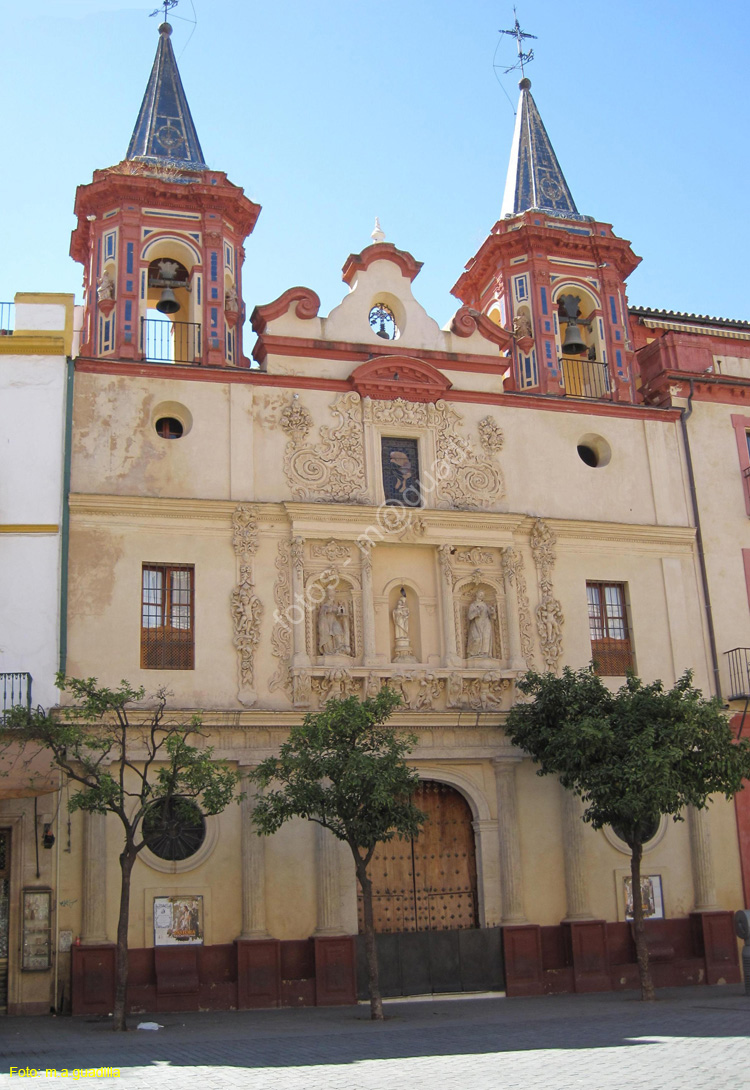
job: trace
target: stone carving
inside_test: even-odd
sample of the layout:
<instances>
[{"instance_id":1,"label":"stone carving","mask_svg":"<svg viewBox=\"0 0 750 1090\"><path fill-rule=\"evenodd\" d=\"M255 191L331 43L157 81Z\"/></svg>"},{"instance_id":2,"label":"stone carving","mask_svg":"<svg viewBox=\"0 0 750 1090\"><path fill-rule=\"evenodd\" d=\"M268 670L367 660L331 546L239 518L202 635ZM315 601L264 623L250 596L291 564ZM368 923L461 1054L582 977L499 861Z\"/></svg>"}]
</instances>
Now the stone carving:
<instances>
[{"instance_id":1,"label":"stone carving","mask_svg":"<svg viewBox=\"0 0 750 1090\"><path fill-rule=\"evenodd\" d=\"M402 702L401 706L406 709L410 708L411 704L409 691L406 687L407 683L413 681L413 673L397 673L387 679L388 686L399 694Z\"/></svg>"},{"instance_id":2,"label":"stone carving","mask_svg":"<svg viewBox=\"0 0 750 1090\"><path fill-rule=\"evenodd\" d=\"M239 312L239 301L237 292L235 286L230 284L230 285L225 292L225 310L231 312Z\"/></svg>"},{"instance_id":3,"label":"stone carving","mask_svg":"<svg viewBox=\"0 0 750 1090\"><path fill-rule=\"evenodd\" d=\"M562 627L564 620L561 604L553 595L552 575L555 559L556 536L542 519L537 519L532 529L531 538L531 546L538 574L540 600L536 610L537 629L539 636L543 660L548 670L555 671L562 652Z\"/></svg>"},{"instance_id":4,"label":"stone carving","mask_svg":"<svg viewBox=\"0 0 750 1090\"><path fill-rule=\"evenodd\" d=\"M312 418L309 412L297 399L297 395L293 395L292 403L282 411L279 423L281 428L288 436L293 447L298 447L306 438L312 426Z\"/></svg>"},{"instance_id":5,"label":"stone carving","mask_svg":"<svg viewBox=\"0 0 750 1090\"><path fill-rule=\"evenodd\" d=\"M461 418L457 412L444 401L440 401L428 406L430 423L435 427L437 456L439 506L450 506L460 509L479 509L493 507L505 494L504 480L499 466L491 459L482 459L478 457L470 440L459 433Z\"/></svg>"},{"instance_id":6,"label":"stone carving","mask_svg":"<svg viewBox=\"0 0 750 1090\"><path fill-rule=\"evenodd\" d=\"M467 684L467 697L469 706L475 710L490 711L503 707L503 694L511 687L510 679L500 677L496 672L488 671Z\"/></svg>"},{"instance_id":7,"label":"stone carving","mask_svg":"<svg viewBox=\"0 0 750 1090\"><path fill-rule=\"evenodd\" d=\"M291 547L291 554L294 568L297 575L301 578L304 572L304 554L305 540L302 536L297 536L292 540Z\"/></svg>"},{"instance_id":8,"label":"stone carving","mask_svg":"<svg viewBox=\"0 0 750 1090\"><path fill-rule=\"evenodd\" d=\"M366 676L364 687L364 698L369 699L374 699L378 694L382 688L383 680L379 675L371 672Z\"/></svg>"},{"instance_id":9,"label":"stone carving","mask_svg":"<svg viewBox=\"0 0 750 1090\"><path fill-rule=\"evenodd\" d=\"M456 558L457 562L477 565L490 565L494 562L492 554L477 547L457 553Z\"/></svg>"},{"instance_id":10,"label":"stone carving","mask_svg":"<svg viewBox=\"0 0 750 1090\"><path fill-rule=\"evenodd\" d=\"M513 331L514 337L518 339L533 338L533 332L531 320L528 314L523 311L513 318Z\"/></svg>"},{"instance_id":11,"label":"stone carving","mask_svg":"<svg viewBox=\"0 0 750 1090\"><path fill-rule=\"evenodd\" d=\"M312 680L309 674L302 670L296 670L292 672L292 695L294 707L301 708L309 708L312 702Z\"/></svg>"},{"instance_id":12,"label":"stone carving","mask_svg":"<svg viewBox=\"0 0 750 1090\"><path fill-rule=\"evenodd\" d=\"M351 636L348 612L346 605L336 599L336 588L329 585L326 589L326 596L318 611L318 647L320 655L341 655L352 656Z\"/></svg>"},{"instance_id":13,"label":"stone carving","mask_svg":"<svg viewBox=\"0 0 750 1090\"><path fill-rule=\"evenodd\" d=\"M511 583L515 581L518 607L521 649L527 668L532 669L534 662L534 655L531 616L524 567L523 555L511 546L503 550L502 556L503 572Z\"/></svg>"},{"instance_id":14,"label":"stone carving","mask_svg":"<svg viewBox=\"0 0 750 1090\"><path fill-rule=\"evenodd\" d=\"M448 677L446 683L446 709L459 708L463 705L463 676L457 672L453 672Z\"/></svg>"},{"instance_id":15,"label":"stone carving","mask_svg":"<svg viewBox=\"0 0 750 1090\"><path fill-rule=\"evenodd\" d=\"M252 558L258 547L258 530L256 513L251 505L239 504L233 514L233 545L239 564L239 580L231 595L231 611L233 622L233 641L238 653L240 690L238 695L241 703L254 704L256 697L253 690L254 678L254 655L259 639L263 606L261 600L255 593Z\"/></svg>"},{"instance_id":16,"label":"stone carving","mask_svg":"<svg viewBox=\"0 0 750 1090\"><path fill-rule=\"evenodd\" d=\"M494 621L496 617L496 608L485 600L485 593L482 589L478 589L467 611L467 618L468 624L466 646L466 659L477 658L485 659L494 657Z\"/></svg>"},{"instance_id":17,"label":"stone carving","mask_svg":"<svg viewBox=\"0 0 750 1090\"><path fill-rule=\"evenodd\" d=\"M269 691L283 690L292 696L292 681L289 665L292 653L292 629L287 619L289 615L291 603L291 581L290 576L291 542L287 540L279 541L275 563L277 578L274 586L275 622L271 637L271 648L273 656L279 659L279 665L269 681Z\"/></svg>"},{"instance_id":18,"label":"stone carving","mask_svg":"<svg viewBox=\"0 0 750 1090\"><path fill-rule=\"evenodd\" d=\"M282 414L281 426L291 436L284 455L284 471L294 498L303 501L318 500L343 503L366 503L365 463L360 396L355 392L349 392L338 397L330 406L330 411L338 421L335 427L320 427L320 443L303 445L310 426L310 414L305 410L292 406Z\"/></svg>"},{"instance_id":19,"label":"stone carving","mask_svg":"<svg viewBox=\"0 0 750 1090\"><path fill-rule=\"evenodd\" d=\"M256 422L265 429L272 430L280 426L280 417L287 404L288 396L282 393L261 393L256 389L253 401L253 415Z\"/></svg>"},{"instance_id":20,"label":"stone carving","mask_svg":"<svg viewBox=\"0 0 750 1090\"><path fill-rule=\"evenodd\" d=\"M559 657L562 653L562 627L564 620L561 604L553 595L551 582L543 581L541 585L542 598L537 608L537 624L543 659L549 670L555 671Z\"/></svg>"},{"instance_id":21,"label":"stone carving","mask_svg":"<svg viewBox=\"0 0 750 1090\"><path fill-rule=\"evenodd\" d=\"M110 276L106 268L99 279L97 286L97 300L100 303L106 300L113 300L115 288L114 280Z\"/></svg>"},{"instance_id":22,"label":"stone carving","mask_svg":"<svg viewBox=\"0 0 750 1090\"><path fill-rule=\"evenodd\" d=\"M438 546L437 550L439 563L442 575L447 585L452 588L454 584L454 574L451 562L451 558L453 553L453 547L447 544L443 544Z\"/></svg>"},{"instance_id":23,"label":"stone carving","mask_svg":"<svg viewBox=\"0 0 750 1090\"><path fill-rule=\"evenodd\" d=\"M363 403L363 418L365 423L373 423L399 426L404 424L423 427L429 425L428 404L408 401L402 398L398 398L391 400L376 400L366 397Z\"/></svg>"},{"instance_id":24,"label":"stone carving","mask_svg":"<svg viewBox=\"0 0 750 1090\"><path fill-rule=\"evenodd\" d=\"M349 560L351 555L349 546L338 543L332 539L324 545L317 544L312 546L312 555L315 557L323 557L332 563L339 560Z\"/></svg>"},{"instance_id":25,"label":"stone carving","mask_svg":"<svg viewBox=\"0 0 750 1090\"><path fill-rule=\"evenodd\" d=\"M413 654L409 636L409 627L410 611L407 601L405 589L402 587L397 603L391 614L394 625L395 637L395 647L394 662L400 662L413 663L417 661Z\"/></svg>"},{"instance_id":26,"label":"stone carving","mask_svg":"<svg viewBox=\"0 0 750 1090\"><path fill-rule=\"evenodd\" d=\"M356 696L360 687L360 680L351 677L349 671L343 668L327 669L322 676L312 679L312 691L318 695L321 705L331 699L343 699L350 696Z\"/></svg>"},{"instance_id":27,"label":"stone carving","mask_svg":"<svg viewBox=\"0 0 750 1090\"><path fill-rule=\"evenodd\" d=\"M504 436L502 431L494 420L489 415L480 421L478 425L478 429L482 448L487 454L492 455L498 452L502 449L504 442Z\"/></svg>"},{"instance_id":28,"label":"stone carving","mask_svg":"<svg viewBox=\"0 0 750 1090\"><path fill-rule=\"evenodd\" d=\"M421 672L417 677L419 686L417 694L411 705L415 711L422 711L433 710L435 702L439 700L444 684L443 680L438 678L431 672Z\"/></svg>"},{"instance_id":29,"label":"stone carving","mask_svg":"<svg viewBox=\"0 0 750 1090\"><path fill-rule=\"evenodd\" d=\"M361 571L369 575L372 569L372 551L374 544L369 538L364 537L357 540L357 545L360 555L360 563Z\"/></svg>"}]
</instances>

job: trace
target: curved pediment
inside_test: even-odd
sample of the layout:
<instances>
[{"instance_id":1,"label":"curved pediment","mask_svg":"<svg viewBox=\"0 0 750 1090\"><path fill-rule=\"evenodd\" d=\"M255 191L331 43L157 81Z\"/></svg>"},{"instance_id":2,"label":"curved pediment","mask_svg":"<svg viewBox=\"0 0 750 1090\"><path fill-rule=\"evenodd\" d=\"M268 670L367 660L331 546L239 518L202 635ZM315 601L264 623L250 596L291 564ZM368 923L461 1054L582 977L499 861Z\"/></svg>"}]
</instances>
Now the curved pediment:
<instances>
[{"instance_id":1,"label":"curved pediment","mask_svg":"<svg viewBox=\"0 0 750 1090\"><path fill-rule=\"evenodd\" d=\"M445 397L452 384L444 374L431 365L413 357L401 355L387 355L369 359L354 370L349 380L354 390L362 396L382 400L394 400L398 398L414 402L434 402Z\"/></svg>"}]
</instances>

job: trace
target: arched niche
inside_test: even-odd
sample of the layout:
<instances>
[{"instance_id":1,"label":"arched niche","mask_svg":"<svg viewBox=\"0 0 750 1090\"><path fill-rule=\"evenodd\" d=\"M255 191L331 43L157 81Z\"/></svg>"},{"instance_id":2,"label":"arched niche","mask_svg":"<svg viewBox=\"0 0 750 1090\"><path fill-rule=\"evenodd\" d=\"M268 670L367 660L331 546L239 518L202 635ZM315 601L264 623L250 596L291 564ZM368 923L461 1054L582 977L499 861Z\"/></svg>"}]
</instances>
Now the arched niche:
<instances>
[{"instance_id":1,"label":"arched niche","mask_svg":"<svg viewBox=\"0 0 750 1090\"><path fill-rule=\"evenodd\" d=\"M201 286L196 280L202 275L198 270L202 263L202 256L197 247L183 237L171 234L162 234L148 238L141 250L141 260L146 266L140 275L145 276L145 291L141 293L141 316L178 322L202 323ZM179 311L171 315L157 314L157 306L164 287L151 286L150 271L158 261L174 261L186 274L181 284L173 290L180 307Z\"/></svg>"},{"instance_id":2,"label":"arched niche","mask_svg":"<svg viewBox=\"0 0 750 1090\"><path fill-rule=\"evenodd\" d=\"M409 580L400 581L390 584L387 595L389 622L389 661L394 663L399 662L411 662L420 663L425 661L422 652L420 606L419 592ZM403 589L408 611L408 649L400 640L397 644L397 627L394 613L402 596Z\"/></svg>"},{"instance_id":3,"label":"arched niche","mask_svg":"<svg viewBox=\"0 0 750 1090\"><path fill-rule=\"evenodd\" d=\"M597 362L606 361L606 343L603 336L601 303L599 297L590 286L571 280L555 285L552 295L553 303L556 313L556 323L558 356L567 355L562 351L567 329L567 322L560 319L561 296L578 296L578 328L584 343ZM583 352L580 358L584 358Z\"/></svg>"},{"instance_id":4,"label":"arched niche","mask_svg":"<svg viewBox=\"0 0 750 1090\"><path fill-rule=\"evenodd\" d=\"M306 637L308 652L313 662L319 665L356 665L361 659L363 641L361 627L361 588L354 578L342 574L332 568L312 576L306 581L305 594L307 626Z\"/></svg>"},{"instance_id":5,"label":"arched niche","mask_svg":"<svg viewBox=\"0 0 750 1090\"><path fill-rule=\"evenodd\" d=\"M505 658L508 639L504 591L501 582L476 571L472 576L458 581L454 587L454 604L457 642L459 653L469 666L482 662L498 662Z\"/></svg>"}]
</instances>

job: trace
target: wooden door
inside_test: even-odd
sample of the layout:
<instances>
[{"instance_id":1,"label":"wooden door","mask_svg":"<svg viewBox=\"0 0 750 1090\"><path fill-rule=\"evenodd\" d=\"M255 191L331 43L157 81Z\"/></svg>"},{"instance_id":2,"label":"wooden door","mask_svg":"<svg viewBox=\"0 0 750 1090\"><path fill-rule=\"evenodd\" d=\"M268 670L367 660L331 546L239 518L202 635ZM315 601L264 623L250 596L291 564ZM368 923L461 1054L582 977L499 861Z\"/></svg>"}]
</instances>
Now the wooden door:
<instances>
[{"instance_id":1,"label":"wooden door","mask_svg":"<svg viewBox=\"0 0 750 1090\"><path fill-rule=\"evenodd\" d=\"M415 805L429 816L418 837L408 841L394 839L377 847L369 869L373 890L375 930L382 933L418 931L453 930L478 927L476 864L471 810L463 796L448 785L432 781L423 781L414 796ZM362 897L358 890L359 930L363 929Z\"/></svg>"},{"instance_id":2,"label":"wooden door","mask_svg":"<svg viewBox=\"0 0 750 1090\"><path fill-rule=\"evenodd\" d=\"M7 1008L9 931L10 886L10 831L0 829L0 1013L7 1013Z\"/></svg>"}]
</instances>

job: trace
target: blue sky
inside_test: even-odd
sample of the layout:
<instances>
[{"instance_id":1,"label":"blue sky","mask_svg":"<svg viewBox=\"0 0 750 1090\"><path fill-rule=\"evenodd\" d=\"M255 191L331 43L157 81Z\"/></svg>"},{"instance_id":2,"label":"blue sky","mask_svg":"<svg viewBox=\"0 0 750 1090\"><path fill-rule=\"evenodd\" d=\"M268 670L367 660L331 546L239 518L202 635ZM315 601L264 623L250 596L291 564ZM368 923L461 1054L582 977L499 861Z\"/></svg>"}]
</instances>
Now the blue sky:
<instances>
[{"instance_id":1,"label":"blue sky","mask_svg":"<svg viewBox=\"0 0 750 1090\"><path fill-rule=\"evenodd\" d=\"M449 290L498 217L515 117L503 87L516 106L518 74L496 78L492 63L501 29L513 25L512 3L481 0L381 0L376 5L347 0L254 2L250 0L183 0L172 16L174 48L205 156L264 207L247 248L244 295L249 310L299 283L316 289L326 312L345 294L339 271L347 255L366 246L377 214L388 239L425 263L414 287L416 296L442 325L458 307ZM747 192L750 163L748 132L750 7L746 0L622 0L576 0L517 0L521 26L538 36L529 76L544 121L580 211L611 223L644 260L629 282L630 303L750 319L745 255L750 251ZM75 187L124 156L153 61L159 19L147 17L156 0L35 0L35 4L6 6L0 56L4 166L0 179L0 300L11 300L16 291L74 291L80 302L81 272L68 256ZM514 42L504 39L497 61L514 62Z\"/></svg>"}]
</instances>

